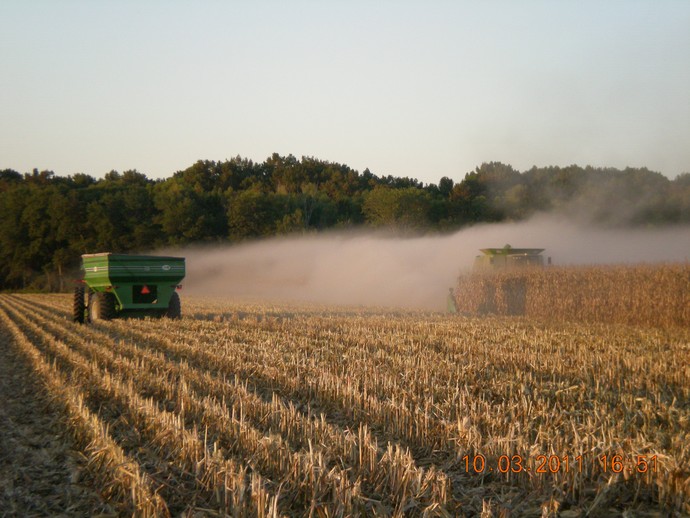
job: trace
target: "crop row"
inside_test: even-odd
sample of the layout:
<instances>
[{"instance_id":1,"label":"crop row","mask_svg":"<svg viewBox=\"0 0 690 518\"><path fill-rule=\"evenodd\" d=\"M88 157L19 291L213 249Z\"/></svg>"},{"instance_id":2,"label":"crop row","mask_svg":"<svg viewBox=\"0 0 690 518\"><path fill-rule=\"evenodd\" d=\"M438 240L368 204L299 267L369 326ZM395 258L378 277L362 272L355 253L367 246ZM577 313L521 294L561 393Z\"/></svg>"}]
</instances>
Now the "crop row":
<instances>
[{"instance_id":1,"label":"crop row","mask_svg":"<svg viewBox=\"0 0 690 518\"><path fill-rule=\"evenodd\" d=\"M157 500L174 514L188 508L213 508L229 514L299 514L307 510L326 515L476 514L487 507L530 513L534 500L549 509L561 506L601 515L616 503L690 510L690 349L687 330L575 324L537 324L524 320L500 318L474 319L427 314L280 308L265 306L234 308L211 301L185 301L185 312L196 318L113 321L81 326L69 323L66 298L58 296L1 296L0 315L17 342L46 366L40 375L53 377L79 398L108 441L137 468L144 496L128 503L130 507ZM540 455L586 459L578 469L547 471L480 470L468 461L481 458L496 468L507 459L524 459L532 468ZM614 470L597 459L653 457L656 466L645 473ZM118 478L107 465L103 470L112 479Z\"/></svg>"},{"instance_id":2,"label":"crop row","mask_svg":"<svg viewBox=\"0 0 690 518\"><path fill-rule=\"evenodd\" d=\"M650 326L679 326L690 327L690 262L677 264L653 265L551 267L540 269L518 269L478 274L467 274L460 277L454 293L458 312L472 314L524 315L541 319L586 322L619 323Z\"/></svg>"},{"instance_id":3,"label":"crop row","mask_svg":"<svg viewBox=\"0 0 690 518\"><path fill-rule=\"evenodd\" d=\"M77 373L80 389L94 406L111 415L124 415L138 424L136 433L148 441L156 441L156 455L166 458L175 453L177 476L170 474L174 481L166 480L164 486L178 488L166 496L168 502L180 493L179 486L199 486L198 481L186 480L190 473L210 464L200 447L213 440L213 450L248 460L253 473L264 473L278 486L282 496L281 504L286 510L310 508L330 514L362 514L378 509L380 513L400 513L418 505L443 511L447 482L435 469L426 470L417 468L407 452L393 445L381 449L363 425L355 433L329 425L323 418L303 414L274 396L271 402L263 400L240 383L228 383L226 379L190 368L185 360L170 361L165 353L175 356L174 350L156 353L115 338L120 331L115 327L113 336L93 328L74 330L57 322L49 310L19 302L18 306L33 313L30 320L10 306L6 310L21 326L33 342L41 344L45 355L65 372ZM202 479L213 479L223 471L216 467L212 473L204 472ZM187 438L184 433L197 435L202 426L205 440ZM203 487L195 487L195 500L204 498ZM117 347L102 347L103 340L113 340ZM361 496L362 488L367 489L368 497ZM168 444L159 443L167 437ZM151 434L148 438L141 428ZM279 434L285 431L286 439Z\"/></svg>"}]
</instances>

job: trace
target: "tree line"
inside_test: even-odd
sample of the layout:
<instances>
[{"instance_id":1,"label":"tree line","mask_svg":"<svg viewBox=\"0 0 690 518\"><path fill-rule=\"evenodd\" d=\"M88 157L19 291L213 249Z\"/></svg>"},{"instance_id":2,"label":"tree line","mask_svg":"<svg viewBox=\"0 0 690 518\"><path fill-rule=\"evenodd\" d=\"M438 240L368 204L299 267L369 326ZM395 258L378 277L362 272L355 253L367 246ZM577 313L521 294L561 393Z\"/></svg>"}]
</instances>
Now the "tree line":
<instances>
[{"instance_id":1,"label":"tree line","mask_svg":"<svg viewBox=\"0 0 690 518\"><path fill-rule=\"evenodd\" d=\"M345 165L307 157L273 155L261 163L239 157L221 162L200 161L166 179L150 179L136 170L108 173L101 180L83 173L62 177L45 170L22 174L9 168L0 172L0 289L64 289L70 276L76 276L80 254L105 251L130 252L204 242L235 242L267 236L367 226L390 229L406 235L433 232L449 232L474 223L525 219L538 212L555 212L601 225L661 225L690 223L690 174L684 173L673 180L644 168L542 167L521 172L499 162L484 163L458 182L444 176L438 183L425 184L413 178L375 175L367 169L360 173Z\"/></svg>"}]
</instances>

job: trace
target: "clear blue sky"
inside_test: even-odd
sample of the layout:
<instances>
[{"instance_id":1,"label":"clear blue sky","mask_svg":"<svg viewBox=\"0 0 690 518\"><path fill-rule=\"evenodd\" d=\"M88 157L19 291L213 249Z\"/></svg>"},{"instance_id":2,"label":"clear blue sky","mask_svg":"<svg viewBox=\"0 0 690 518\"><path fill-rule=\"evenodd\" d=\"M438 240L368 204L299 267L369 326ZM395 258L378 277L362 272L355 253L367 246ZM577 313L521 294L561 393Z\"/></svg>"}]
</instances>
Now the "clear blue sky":
<instances>
[{"instance_id":1,"label":"clear blue sky","mask_svg":"<svg viewBox=\"0 0 690 518\"><path fill-rule=\"evenodd\" d=\"M151 177L167 177L200 159L221 160L239 155L261 162L272 153L313 156L382 175L408 176L435 183L444 175L459 180L484 161L502 161L524 171L534 165L645 166L671 177L690 170L690 0L564 1L209 1L1 0L0 9L0 169L51 169L61 176L81 172L99 177L111 170L137 169Z\"/></svg>"}]
</instances>

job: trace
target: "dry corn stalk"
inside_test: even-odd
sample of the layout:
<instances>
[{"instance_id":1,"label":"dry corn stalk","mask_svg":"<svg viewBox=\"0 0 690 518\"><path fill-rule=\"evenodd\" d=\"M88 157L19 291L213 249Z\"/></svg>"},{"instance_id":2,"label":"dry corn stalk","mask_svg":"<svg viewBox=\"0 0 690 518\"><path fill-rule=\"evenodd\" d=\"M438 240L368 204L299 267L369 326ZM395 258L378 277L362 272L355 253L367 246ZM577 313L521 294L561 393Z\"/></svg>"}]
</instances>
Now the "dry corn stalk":
<instances>
[{"instance_id":1,"label":"dry corn stalk","mask_svg":"<svg viewBox=\"0 0 690 518\"><path fill-rule=\"evenodd\" d=\"M333 308L228 307L213 301L191 301L188 305L197 318L178 321L137 320L105 322L86 328L66 323L65 298L45 296L0 297L7 318L80 394L128 417L124 421L104 412L100 417L124 449L134 445L167 458L181 480L190 472L196 482L184 491L198 499L198 508L215 507L221 512L251 508L255 514L359 514L443 516L461 514L555 513L579 509L606 514L622 497L639 508L688 511L690 464L690 351L688 330L681 327L658 328L568 323L536 323L532 320L494 317L476 319L407 312L378 312ZM580 454L584 459L581 468L548 473L467 471L463 458L483 457L487 466L498 466L506 456L523 458L534 468L539 455L573 459ZM655 457L657 468L645 474L626 472L612 477L611 458ZM227 486L227 498L208 496L222 476L211 461L238 465L237 490ZM177 500L162 490L160 494L173 509ZM217 319L219 313L243 314L242 318ZM600 457L608 462L608 471L602 470Z\"/></svg>"}]
</instances>

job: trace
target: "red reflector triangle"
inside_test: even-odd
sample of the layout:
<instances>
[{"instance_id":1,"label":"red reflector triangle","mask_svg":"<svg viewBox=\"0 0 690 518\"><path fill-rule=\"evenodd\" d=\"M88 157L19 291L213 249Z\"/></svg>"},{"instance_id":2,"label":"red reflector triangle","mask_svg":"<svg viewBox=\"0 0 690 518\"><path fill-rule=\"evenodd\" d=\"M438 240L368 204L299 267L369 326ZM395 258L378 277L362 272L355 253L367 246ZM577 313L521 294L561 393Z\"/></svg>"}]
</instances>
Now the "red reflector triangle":
<instances>
[{"instance_id":1,"label":"red reflector triangle","mask_svg":"<svg viewBox=\"0 0 690 518\"><path fill-rule=\"evenodd\" d=\"M150 292L149 288L145 285L141 290L141 294L149 294Z\"/></svg>"}]
</instances>

